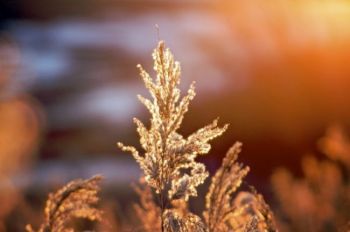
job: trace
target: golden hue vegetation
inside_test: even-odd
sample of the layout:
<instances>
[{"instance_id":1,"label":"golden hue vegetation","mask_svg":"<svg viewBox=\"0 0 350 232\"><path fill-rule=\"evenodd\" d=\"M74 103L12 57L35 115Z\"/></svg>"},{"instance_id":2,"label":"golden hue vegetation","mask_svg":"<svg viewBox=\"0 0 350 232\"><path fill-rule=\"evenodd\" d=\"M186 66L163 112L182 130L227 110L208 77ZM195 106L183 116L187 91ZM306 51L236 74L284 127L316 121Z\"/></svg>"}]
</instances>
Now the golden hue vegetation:
<instances>
[{"instance_id":1,"label":"golden hue vegetation","mask_svg":"<svg viewBox=\"0 0 350 232\"><path fill-rule=\"evenodd\" d=\"M350 183L349 179L350 175L350 144L348 139L344 134L339 126L333 126L327 131L326 136L320 140L319 146L328 159L320 160L313 156L305 156L302 161L303 178L294 178L291 173L284 169L277 170L272 177L272 184L281 209L279 221L281 231L306 231L310 232L331 231L349 231L350 210Z\"/></svg>"},{"instance_id":2,"label":"golden hue vegetation","mask_svg":"<svg viewBox=\"0 0 350 232\"><path fill-rule=\"evenodd\" d=\"M165 48L165 43L161 40L153 53L154 69L157 74L155 80L139 65L140 73L146 87L152 96L152 100L139 96L140 101L144 104L151 114L150 127L148 128L138 119L134 119L140 138L140 143L145 151L143 155L133 147L117 143L120 148L131 153L143 171L142 184L148 184L142 188L136 189L141 199L141 204L134 207L142 222L145 231L165 231L169 232L202 231L218 231L222 232L235 231L276 231L272 223L266 221L272 219L272 214L260 195L251 194L252 199L247 202L241 201L239 205L234 204L234 195L241 184L249 169L236 162L237 156L241 149L241 143L236 143L228 152L221 167L213 177L206 199L206 208L204 212L204 219L190 212L188 208L189 197L197 197L197 186L203 183L209 175L204 165L195 160L197 156L208 153L211 147L209 141L219 136L226 130L228 126L218 127L218 121L214 120L211 124L198 130L186 138L177 132L180 127L190 102L195 97L194 84L190 86L186 96L180 100L180 91L178 87L180 80L180 65L174 58L169 49ZM255 211L248 213L247 208L254 208ZM154 200L152 191L157 199L157 204Z\"/></svg>"},{"instance_id":3,"label":"golden hue vegetation","mask_svg":"<svg viewBox=\"0 0 350 232\"><path fill-rule=\"evenodd\" d=\"M228 150L220 167L210 179L209 188L205 198L205 207L201 215L192 211L190 199L198 196L198 186L204 183L210 175L204 164L197 161L197 157L208 153L211 148L210 141L227 131L228 125L218 126L217 119L186 137L178 132L191 102L196 94L193 82L183 98L179 88L181 71L180 63L176 61L164 42L160 41L153 53L154 69L157 75L154 79L139 65L140 74L151 96L150 100L142 96L137 96L151 114L150 124L146 125L138 119L134 119L144 152L139 151L134 147L117 143L121 149L131 153L143 172L138 185L133 186L139 198L139 202L132 205L140 224L132 227L131 231L158 232L248 232L299 231L304 232L350 231L350 141L339 126L330 127L325 136L318 141L319 149L327 156L322 160L310 155L305 156L302 161L302 169L304 176L300 178L295 177L285 169L277 169L272 176L272 186L278 202L276 209L276 223L273 213L261 194L251 187L247 190L241 190L242 184L250 169L237 161L243 145L238 141ZM0 122L11 122L1 124L3 130L0 133L0 152L6 155L0 156L0 180L3 188L0 194L0 231L6 231L6 222L15 208L23 208L27 216L35 210L29 208L25 202L24 195L12 182L8 176L26 168L30 159L25 155L35 149L39 134L39 123L37 117L27 102L16 98L10 98L0 102ZM95 176L85 180L78 179L70 182L56 192L49 194L44 210L43 222L35 231L30 223L24 228L29 232L60 232L76 230L74 220L80 218L92 221L102 222L105 214L98 207L101 176ZM106 217L110 223L98 225L101 231L130 231L116 220L116 216L111 210ZM23 114L27 115L28 123L24 119Z\"/></svg>"},{"instance_id":4,"label":"golden hue vegetation","mask_svg":"<svg viewBox=\"0 0 350 232\"><path fill-rule=\"evenodd\" d=\"M69 228L69 224L73 218L85 218L94 221L102 221L102 211L95 208L95 205L99 199L97 195L100 189L98 185L102 178L101 176L95 176L86 180L78 179L70 182L56 192L49 195L45 208L45 221L41 225L37 232L73 232L75 229ZM31 225L27 225L25 229L29 232L34 232Z\"/></svg>"},{"instance_id":5,"label":"golden hue vegetation","mask_svg":"<svg viewBox=\"0 0 350 232\"><path fill-rule=\"evenodd\" d=\"M253 191L252 193L244 192L240 192L235 199L232 200L232 196L240 186L244 177L246 176L249 171L249 167L243 167L243 165L236 162L236 161L241 150L241 143L237 142L229 149L226 155L221 166L213 177L206 199L206 209L203 214L209 231L255 231L277 231L273 220L273 215L268 206L265 202L262 196Z\"/></svg>"}]
</instances>

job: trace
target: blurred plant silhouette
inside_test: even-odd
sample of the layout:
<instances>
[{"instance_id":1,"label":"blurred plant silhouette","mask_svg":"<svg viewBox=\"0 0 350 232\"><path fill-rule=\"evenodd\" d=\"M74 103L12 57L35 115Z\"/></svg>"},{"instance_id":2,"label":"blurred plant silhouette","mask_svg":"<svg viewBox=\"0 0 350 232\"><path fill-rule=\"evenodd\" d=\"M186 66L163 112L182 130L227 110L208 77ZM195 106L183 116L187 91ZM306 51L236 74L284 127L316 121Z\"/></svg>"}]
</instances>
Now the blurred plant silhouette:
<instances>
[{"instance_id":1,"label":"blurred plant silhouette","mask_svg":"<svg viewBox=\"0 0 350 232\"><path fill-rule=\"evenodd\" d=\"M349 231L350 207L350 143L340 126L334 125L329 128L325 136L319 140L319 148L327 157L323 160L319 160L312 156L305 156L302 161L303 178L294 178L291 173L286 170L281 168L274 173L272 177L272 185L280 207L280 211L278 220L281 231L306 231L310 232L331 231Z\"/></svg>"},{"instance_id":2,"label":"blurred plant silhouette","mask_svg":"<svg viewBox=\"0 0 350 232\"><path fill-rule=\"evenodd\" d=\"M45 221L41 225L38 232L74 232L73 228L67 227L73 218L85 218L94 221L102 221L102 211L95 208L95 206L99 199L96 194L100 191L99 183L103 177L100 176L95 176L86 180L78 179L70 182L55 193L50 193L45 208ZM25 229L29 232L34 232L31 225L27 225Z\"/></svg>"},{"instance_id":3,"label":"blurred plant silhouette","mask_svg":"<svg viewBox=\"0 0 350 232\"><path fill-rule=\"evenodd\" d=\"M249 200L238 200L235 205L234 195L241 184L249 169L236 162L237 156L241 149L241 144L237 143L229 150L220 168L213 177L206 199L206 208L204 212L204 219L190 212L188 205L189 197L197 197L197 186L203 183L209 175L204 165L195 160L197 156L208 153L211 147L208 142L214 138L219 136L227 129L227 125L221 127L217 127L217 120L202 128L185 138L177 132L180 127L190 102L195 97L194 82L190 87L186 96L180 100L180 91L178 87L180 80L180 65L174 58L169 49L165 47L164 41L160 41L153 53L154 69L158 75L154 81L150 76L139 64L138 67L146 87L152 96L152 101L138 95L139 100L144 104L151 114L150 128L148 129L139 119L134 119L140 138L140 142L145 153L140 155L136 148L117 143L122 150L130 152L139 164L144 173L139 183L144 187L136 188L141 200L141 204L134 207L143 225L144 231L165 231L169 232L188 231L218 231L222 232L235 231L276 231L272 220L272 214L260 195L250 194Z\"/></svg>"},{"instance_id":4,"label":"blurred plant silhouette","mask_svg":"<svg viewBox=\"0 0 350 232\"><path fill-rule=\"evenodd\" d=\"M12 177L24 173L29 167L33 159L32 153L37 147L39 136L41 123L39 119L39 114L41 113L40 106L24 91L19 88L15 75L19 65L19 53L17 47L9 41L0 38L0 129L0 181L1 185L0 198L0 231L7 231L5 223L9 221L12 213L20 208L22 212L26 215L31 212L27 204L24 200L21 187L15 184Z\"/></svg>"}]
</instances>

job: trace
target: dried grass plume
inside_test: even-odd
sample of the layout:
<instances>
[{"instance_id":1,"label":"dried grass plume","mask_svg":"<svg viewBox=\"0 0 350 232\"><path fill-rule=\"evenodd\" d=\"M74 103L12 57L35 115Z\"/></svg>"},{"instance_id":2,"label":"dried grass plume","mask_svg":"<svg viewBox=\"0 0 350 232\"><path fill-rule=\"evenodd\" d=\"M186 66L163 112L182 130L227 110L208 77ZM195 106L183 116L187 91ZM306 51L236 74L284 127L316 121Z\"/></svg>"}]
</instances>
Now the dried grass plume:
<instances>
[{"instance_id":1,"label":"dried grass plume","mask_svg":"<svg viewBox=\"0 0 350 232\"><path fill-rule=\"evenodd\" d=\"M37 232L57 232L74 231L74 229L68 227L68 223L74 218L84 218L93 221L102 221L102 211L94 207L99 199L97 195L100 189L99 184L103 177L98 175L86 180L79 179L69 182L69 183L54 193L50 193L45 207L45 221L41 225ZM25 229L29 232L34 232L34 231L31 225L27 225Z\"/></svg>"},{"instance_id":2,"label":"dried grass plume","mask_svg":"<svg viewBox=\"0 0 350 232\"><path fill-rule=\"evenodd\" d=\"M225 158L222 165L213 178L206 200L206 209L204 213L204 219L190 212L188 208L188 198L197 196L197 187L204 182L209 175L204 164L195 161L198 155L207 154L211 149L210 141L219 136L227 129L228 125L218 126L218 120L215 120L210 124L198 130L186 137L177 132L180 127L190 102L195 97L194 82L189 88L186 95L181 98L179 86L180 82L180 63L174 60L173 54L165 46L164 42L160 41L152 56L154 61L154 69L157 75L153 78L139 65L140 74L146 87L150 92L151 100L139 95L139 100L145 105L151 115L150 125L146 125L138 119L134 119L144 152L140 152L135 147L117 143L120 148L131 153L143 171L143 187L135 189L140 196L140 204L135 206L136 211L143 225L144 231L191 232L210 232L247 231L247 228L253 228L257 231L270 231L261 226L262 221L267 219L261 216L245 214L244 208L260 205L259 209L265 209L260 198L239 207L233 204L234 193L241 184L249 169L236 162L237 156L241 149L241 144L237 143L230 149ZM243 214L247 215L239 228L233 225L234 217L239 217L243 220ZM263 215L259 210L257 214Z\"/></svg>"}]
</instances>

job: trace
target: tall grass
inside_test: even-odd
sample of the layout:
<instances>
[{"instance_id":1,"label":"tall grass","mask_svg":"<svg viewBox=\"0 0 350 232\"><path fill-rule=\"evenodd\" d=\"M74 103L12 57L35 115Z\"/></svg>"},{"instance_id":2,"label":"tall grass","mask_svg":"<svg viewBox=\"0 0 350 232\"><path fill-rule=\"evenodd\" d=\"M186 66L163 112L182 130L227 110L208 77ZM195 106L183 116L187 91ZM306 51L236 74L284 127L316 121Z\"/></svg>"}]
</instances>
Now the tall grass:
<instances>
[{"instance_id":1,"label":"tall grass","mask_svg":"<svg viewBox=\"0 0 350 232\"><path fill-rule=\"evenodd\" d=\"M202 217L193 213L189 210L188 203L190 197L197 197L197 187L204 182L209 175L204 164L196 161L197 156L207 154L211 149L210 141L219 136L228 128L227 124L219 128L217 120L186 137L178 133L185 114L188 110L189 104L196 94L193 82L185 96L181 98L179 86L180 80L180 63L174 60L174 56L161 40L152 55L154 62L154 69L157 75L153 78L139 65L140 74L152 98L148 99L138 95L139 100L145 105L151 115L150 123L148 127L138 119L134 119L140 138L140 142L144 152L140 152L134 147L117 143L122 150L130 152L143 171L140 183L145 187L136 189L141 198L141 204L135 207L142 222L144 231L165 231L169 232L182 231L206 231L210 232L247 231L276 231L273 221L272 214L261 196L255 193L247 193L248 199L237 202L236 193L249 169L236 161L241 148L241 143L235 143L227 153L220 168L212 178L206 198L206 206Z\"/></svg>"}]
</instances>

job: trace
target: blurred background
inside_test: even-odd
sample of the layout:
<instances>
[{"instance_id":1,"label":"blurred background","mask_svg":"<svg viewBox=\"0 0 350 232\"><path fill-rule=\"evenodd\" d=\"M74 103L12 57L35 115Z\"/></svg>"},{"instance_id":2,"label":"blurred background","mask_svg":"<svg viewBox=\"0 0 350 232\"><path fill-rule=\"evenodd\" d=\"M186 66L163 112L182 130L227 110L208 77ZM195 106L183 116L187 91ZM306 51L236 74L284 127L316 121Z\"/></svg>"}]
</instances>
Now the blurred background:
<instances>
[{"instance_id":1,"label":"blurred background","mask_svg":"<svg viewBox=\"0 0 350 232\"><path fill-rule=\"evenodd\" d=\"M299 164L304 153L318 153L316 143L329 125L337 123L345 129L350 128L350 4L347 0L260 1L160 0L77 0L73 2L68 0L1 0L0 5L0 181L2 204L7 205L0 214L0 218L27 218L34 223L40 220L32 213L32 208L41 208L48 192L67 181L79 177L88 177L99 172L105 176L105 190L118 199L115 207L125 207L130 197L130 183L137 180L140 173L137 165L128 154L121 152L115 145L117 141L138 145L138 138L132 118L136 116L146 122L150 116L136 98L137 93L147 95L135 65L140 63L151 72L152 66L151 52L158 42L158 35L155 25L159 25L159 35L181 63L182 69L182 81L181 86L184 92L194 79L197 84L197 94L185 119L181 132L186 135L208 123L218 116L223 123L230 123L230 128L222 137L214 141L211 153L202 159L212 174L218 167L227 149L237 140L242 141L244 145L240 160L252 168L247 180L271 200L270 176L277 167L284 166L298 176L302 172ZM15 224L5 220L0 227L0 231L21 231L26 221ZM19 204L26 210L15 212Z\"/></svg>"}]
</instances>

